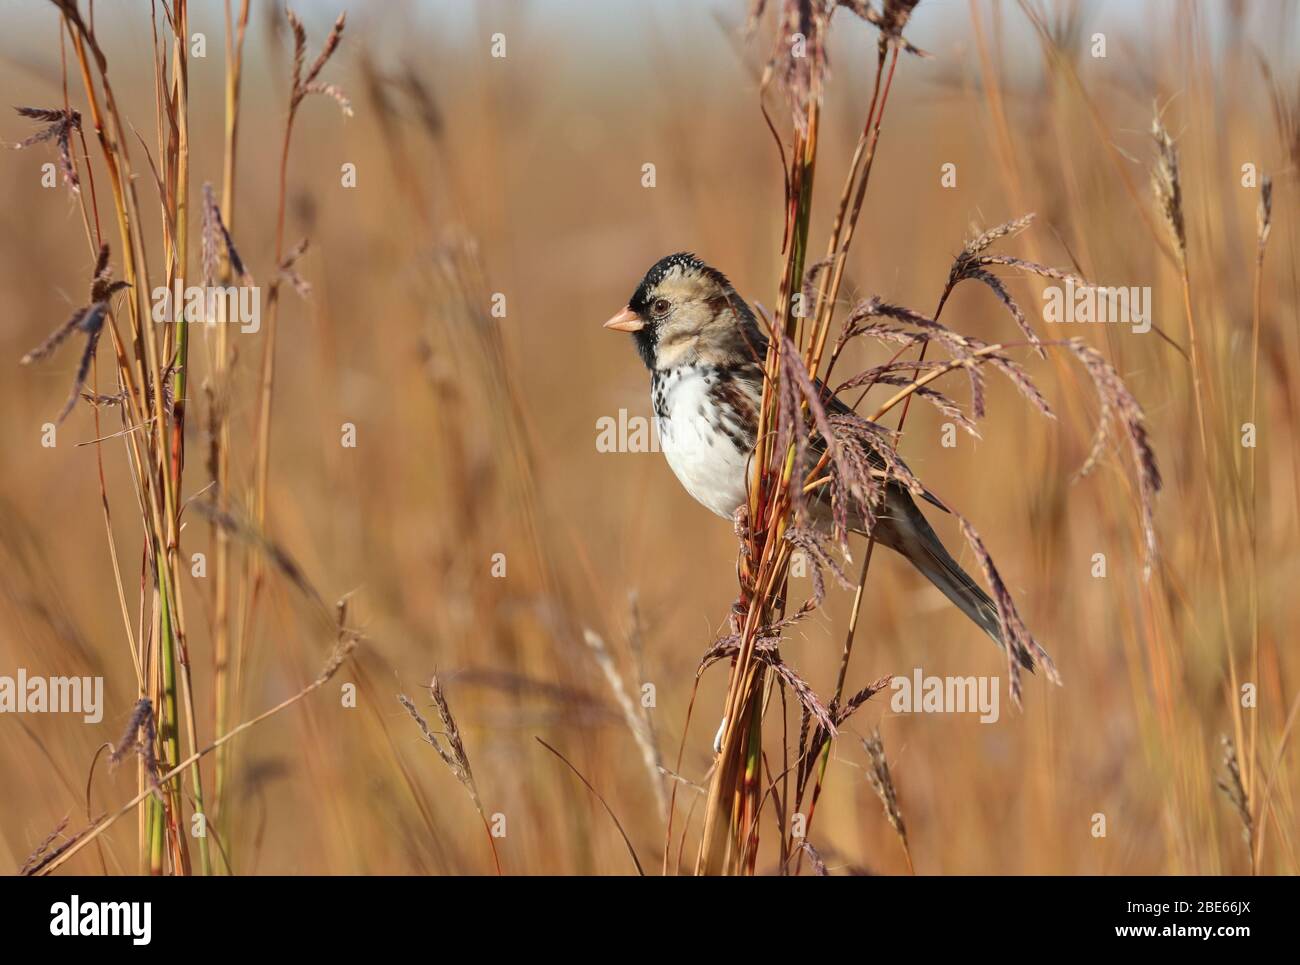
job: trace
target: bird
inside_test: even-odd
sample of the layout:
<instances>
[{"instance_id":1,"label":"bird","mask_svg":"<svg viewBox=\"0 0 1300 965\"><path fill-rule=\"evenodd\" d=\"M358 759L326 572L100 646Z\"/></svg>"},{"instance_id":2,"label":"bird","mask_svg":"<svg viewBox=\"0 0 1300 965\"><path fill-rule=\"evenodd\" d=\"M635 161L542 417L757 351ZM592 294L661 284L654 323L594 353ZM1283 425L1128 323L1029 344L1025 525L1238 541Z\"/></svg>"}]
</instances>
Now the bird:
<instances>
[{"instance_id":1,"label":"bird","mask_svg":"<svg viewBox=\"0 0 1300 965\"><path fill-rule=\"evenodd\" d=\"M661 450L679 481L693 498L717 515L739 521L738 512L747 504L748 469L757 438L767 339L752 310L723 274L687 251L664 256L647 271L624 308L603 324L606 329L630 334L650 374L653 413ZM1006 647L996 604L949 553L905 485L891 477L871 532L879 543L901 555L1000 647ZM846 414L853 410L827 392L826 410ZM1015 655L1022 666L1033 670L1033 657L1018 644ZM944 512L949 510L935 495L923 489L923 499ZM850 529L864 534L868 527L861 518L850 518ZM823 498L820 516L829 521L831 511Z\"/></svg>"}]
</instances>

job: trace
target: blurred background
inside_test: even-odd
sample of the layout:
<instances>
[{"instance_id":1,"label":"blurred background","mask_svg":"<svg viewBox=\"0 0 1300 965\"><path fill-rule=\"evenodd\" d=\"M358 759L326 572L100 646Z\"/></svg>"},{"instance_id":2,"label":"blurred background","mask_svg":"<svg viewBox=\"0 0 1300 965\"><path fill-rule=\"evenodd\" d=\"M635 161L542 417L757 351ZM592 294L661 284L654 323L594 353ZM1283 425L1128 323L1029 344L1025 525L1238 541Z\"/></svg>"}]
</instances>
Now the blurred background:
<instances>
[{"instance_id":1,"label":"blurred background","mask_svg":"<svg viewBox=\"0 0 1300 965\"><path fill-rule=\"evenodd\" d=\"M492 858L473 804L394 698L406 692L437 726L424 685L438 671L488 813L506 816L498 851L506 873L623 874L633 871L618 831L588 790L535 737L560 750L609 802L647 866L658 871L665 831L650 775L583 630L600 634L630 692L654 684L653 737L677 784L673 852L684 829L689 867L727 671L705 672L687 725L700 656L723 629L736 591L734 533L684 493L659 453L598 451L599 420L650 416L647 375L627 338L600 330L659 256L686 248L725 272L751 302L775 303L783 219L781 161L758 106L771 24L748 36L743 2L307 2L298 5L314 51L341 9L348 27L325 76L351 96L352 118L321 97L303 104L290 159L288 237L312 240L298 268L313 292L282 294L267 529L329 601L345 595L368 640L328 686L236 740L229 802L215 823L235 873L492 873ZM861 737L880 727L918 873L1245 873L1252 867L1220 737L1231 736L1253 780L1253 833L1263 873L1296 873L1298 621L1297 379L1300 363L1297 166L1300 162L1300 6L1287 2L1016 3L921 0L906 35L931 57L904 57L895 79L845 290L932 312L954 256L975 229L1038 214L1005 252L1076 271L1098 284L1151 287L1155 330L1042 324L1040 280L1009 276L1008 286L1044 338L1081 336L1113 362L1147 412L1166 485L1157 505L1160 563L1146 582L1132 482L1121 447L1079 481L1098 411L1086 377L1067 360L1023 358L1060 418L1046 421L1004 385L992 384L981 439L941 445L942 415L914 406L901 452L919 477L978 526L1031 629L1056 660L1065 686L1027 680L1023 714L1004 699L995 725L971 715L893 714L883 693L861 710L835 746L811 838L832 871L906 872L904 856L865 775ZM40 185L52 145L0 153L0 439L0 674L93 674L105 677L104 720L91 726L70 715L0 714L0 867L17 868L64 816L74 829L136 794L135 767L110 770L96 748L118 739L138 696L109 561L89 405L78 406L48 449L40 436L67 396L79 349L21 369L17 361L81 304L93 261L69 191ZM890 554L875 554L848 690L889 673L1004 676L1002 656L931 588ZM253 0L245 51L234 240L256 281L273 277L276 176L292 52L281 4ZM878 33L843 9L834 16L813 249L819 253L868 106ZM273 576L249 646L241 721L314 679L334 641L285 580ZM1210 385L1211 468L1198 447L1183 289L1151 198L1153 104L1178 144L1189 240L1190 300ZM52 4L0 4L0 78L6 106L62 106L60 30ZM221 183L225 15L221 2L200 0L189 13L209 55L190 59L192 184ZM120 107L147 143L156 144L149 2L95 7ZM826 606L792 630L782 654L821 694L832 691L852 595L833 588ZM101 444L115 540L134 617L142 533L121 438ZM212 740L212 586L199 577L184 586L201 743ZM233 473L246 478L261 334L234 334ZM987 289L962 286L944 312L947 324L987 340L1015 337L1014 324ZM123 820L68 866L85 873L136 871L136 822ZM1260 283L1254 451L1239 444L1251 411L1259 180L1273 177L1273 222ZM185 498L208 484L203 416L190 419ZM212 338L201 329L192 347L190 407L201 413ZM209 524L190 515L182 553L208 552ZM1230 664L1258 698L1234 720ZM34 129L14 112L0 119L0 139L12 145ZM839 370L845 374L882 357L859 345ZM931 515L950 548L963 545L953 521ZM98 393L115 389L102 342ZM1225 546L1216 554L1208 514L1219 513ZM136 191L157 193L140 157ZM356 447L340 445L343 423L356 426Z\"/></svg>"}]
</instances>

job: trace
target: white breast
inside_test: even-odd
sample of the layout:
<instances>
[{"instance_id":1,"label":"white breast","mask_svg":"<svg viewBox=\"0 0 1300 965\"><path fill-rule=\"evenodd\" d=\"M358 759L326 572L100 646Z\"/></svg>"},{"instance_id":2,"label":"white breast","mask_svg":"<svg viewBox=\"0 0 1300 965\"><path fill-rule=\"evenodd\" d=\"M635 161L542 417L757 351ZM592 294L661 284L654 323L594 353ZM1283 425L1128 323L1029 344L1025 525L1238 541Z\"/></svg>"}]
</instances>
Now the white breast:
<instances>
[{"instance_id":1,"label":"white breast","mask_svg":"<svg viewBox=\"0 0 1300 965\"><path fill-rule=\"evenodd\" d=\"M719 420L708 392L711 368L683 366L657 374L653 388L656 423L663 453L682 485L697 501L716 514L729 518L746 500L746 484L750 451L742 451L728 434L719 428Z\"/></svg>"}]
</instances>

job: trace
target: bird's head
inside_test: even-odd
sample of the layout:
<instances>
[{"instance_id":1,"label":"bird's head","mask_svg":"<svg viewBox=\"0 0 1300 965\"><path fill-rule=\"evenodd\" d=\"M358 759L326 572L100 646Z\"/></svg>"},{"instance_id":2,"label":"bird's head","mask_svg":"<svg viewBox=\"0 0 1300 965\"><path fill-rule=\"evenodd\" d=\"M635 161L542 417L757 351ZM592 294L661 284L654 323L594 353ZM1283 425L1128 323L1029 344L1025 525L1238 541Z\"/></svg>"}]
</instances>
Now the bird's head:
<instances>
[{"instance_id":1,"label":"bird's head","mask_svg":"<svg viewBox=\"0 0 1300 965\"><path fill-rule=\"evenodd\" d=\"M762 359L767 344L750 309L723 274L687 252L666 256L649 269L626 306L603 326L610 330L632 333L643 360L652 371L692 364L730 365Z\"/></svg>"}]
</instances>

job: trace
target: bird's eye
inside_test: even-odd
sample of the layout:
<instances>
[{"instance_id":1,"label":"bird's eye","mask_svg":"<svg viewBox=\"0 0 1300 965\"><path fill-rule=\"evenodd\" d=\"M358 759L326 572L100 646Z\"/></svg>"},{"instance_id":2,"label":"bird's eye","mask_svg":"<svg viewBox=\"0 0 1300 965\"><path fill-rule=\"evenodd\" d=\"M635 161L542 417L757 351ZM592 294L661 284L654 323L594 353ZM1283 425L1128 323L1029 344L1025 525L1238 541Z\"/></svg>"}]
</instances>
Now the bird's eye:
<instances>
[{"instance_id":1,"label":"bird's eye","mask_svg":"<svg viewBox=\"0 0 1300 965\"><path fill-rule=\"evenodd\" d=\"M664 298L659 298L653 303L652 312L656 315L663 315L668 311L670 304L668 300Z\"/></svg>"}]
</instances>

